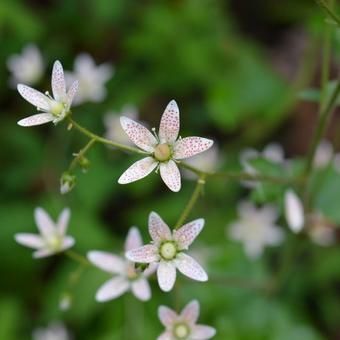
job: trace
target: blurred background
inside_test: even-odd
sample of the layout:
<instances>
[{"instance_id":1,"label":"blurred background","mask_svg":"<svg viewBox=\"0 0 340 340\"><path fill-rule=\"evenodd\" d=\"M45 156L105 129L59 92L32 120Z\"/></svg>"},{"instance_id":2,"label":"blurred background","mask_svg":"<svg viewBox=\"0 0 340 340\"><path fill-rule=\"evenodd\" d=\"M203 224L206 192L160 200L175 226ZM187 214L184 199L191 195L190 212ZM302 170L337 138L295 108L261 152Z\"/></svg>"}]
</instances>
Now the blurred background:
<instances>
[{"instance_id":1,"label":"blurred background","mask_svg":"<svg viewBox=\"0 0 340 340\"><path fill-rule=\"evenodd\" d=\"M43 206L55 220L63 208L69 206L72 212L69 231L76 239L75 250L84 255L90 250L97 249L120 253L129 227L136 224L142 232L144 241L148 243L147 220L150 211L157 211L170 226L175 224L195 185L191 178L184 179L181 193L171 193L156 174L128 186L117 185L118 176L137 158L100 145L93 147L87 155L91 165L86 174L77 168L77 186L67 195L60 195L59 180L75 153L88 141L75 130L68 131L65 123L24 129L16 124L18 120L34 113L35 109L16 93L15 85L19 80L43 91L50 90L50 76L53 62L58 58L66 70L81 73L85 84L83 98L73 110L74 119L96 133L118 139L123 137L116 119L122 113L136 116L151 127L156 126L167 103L173 98L178 102L181 114L181 136L197 135L213 138L218 146L211 158L203 160L203 166L241 171L239 155L247 146L260 150L272 141L281 144L296 170L300 167L315 127L318 109L322 39L326 29L333 29L332 46L331 79L336 78L340 52L340 31L334 26L325 24L325 14L310 0L252 0L208 1L188 0L175 1L87 0L0 0L0 112L1 116L0 135L0 271L0 339L14 340L31 339L33 330L56 321L62 322L75 339L111 340L116 339L154 339L164 330L157 317L157 307L162 304L173 308L176 300L181 308L195 297L201 302L200 322L217 328L216 339L243 340L293 340L340 339L340 249L337 244L335 227L340 223L340 174L329 164L317 171L312 190L313 207L323 213L334 229L332 246L321 246L306 235L293 237L282 217L279 222L286 234L286 241L278 247L269 247L259 259L253 260L246 256L240 243L230 240L226 227L237 218L236 204L243 198L259 204L270 202L282 207L283 185L264 184L260 189L248 190L234 180L210 179L204 193L188 219L204 217L207 224L192 248L212 279L204 285L179 276L177 293L161 293L156 282L152 281L153 299L143 304L129 294L107 303L97 303L94 298L96 290L110 276L94 268L84 269L78 279L73 279L79 265L63 255L34 261L30 250L15 243L13 236L18 232L36 232L33 214L35 206ZM283 253L295 242L299 242L299 255L286 270L282 285L275 293L258 287L278 275ZM339 116L335 115L326 136L336 151L339 147ZM285 176L279 164L264 161L256 164L264 174ZM31 72L24 74L13 55L22 55L27 46ZM60 301L66 293L73 298L71 306L66 312L60 309ZM89 71L94 66L102 65L101 73Z\"/></svg>"}]
</instances>

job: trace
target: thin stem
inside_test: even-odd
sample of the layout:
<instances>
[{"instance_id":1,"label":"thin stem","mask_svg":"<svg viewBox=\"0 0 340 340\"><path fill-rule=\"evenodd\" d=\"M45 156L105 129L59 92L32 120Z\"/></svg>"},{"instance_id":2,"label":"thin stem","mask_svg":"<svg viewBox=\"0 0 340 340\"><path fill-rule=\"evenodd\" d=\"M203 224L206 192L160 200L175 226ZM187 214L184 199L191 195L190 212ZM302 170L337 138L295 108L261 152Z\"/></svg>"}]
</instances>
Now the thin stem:
<instances>
[{"instance_id":1,"label":"thin stem","mask_svg":"<svg viewBox=\"0 0 340 340\"><path fill-rule=\"evenodd\" d=\"M94 144L96 141L96 139L92 138L76 155L74 159L72 161L68 169L69 172L73 171L79 161Z\"/></svg>"},{"instance_id":2,"label":"thin stem","mask_svg":"<svg viewBox=\"0 0 340 340\"><path fill-rule=\"evenodd\" d=\"M326 2L327 1L321 0L315 0L315 1L328 15L331 18L340 26L340 17L330 8Z\"/></svg>"},{"instance_id":3,"label":"thin stem","mask_svg":"<svg viewBox=\"0 0 340 340\"><path fill-rule=\"evenodd\" d=\"M68 257L77 262L83 265L84 266L88 266L92 265L90 261L87 260L87 258L80 254L72 250L69 250L65 251L65 253Z\"/></svg>"},{"instance_id":4,"label":"thin stem","mask_svg":"<svg viewBox=\"0 0 340 340\"><path fill-rule=\"evenodd\" d=\"M94 140L101 143L112 146L123 151L126 151L139 154L149 154L148 152L132 147L118 143L108 139L102 137L93 133L76 122L70 117L72 116L68 116L68 119L71 125L71 127L73 127L84 134L85 135Z\"/></svg>"},{"instance_id":5,"label":"thin stem","mask_svg":"<svg viewBox=\"0 0 340 340\"><path fill-rule=\"evenodd\" d=\"M174 230L178 229L185 221L189 215L200 195L205 184L205 176L201 175L197 181L195 188L185 208L179 218L174 228Z\"/></svg>"}]
</instances>

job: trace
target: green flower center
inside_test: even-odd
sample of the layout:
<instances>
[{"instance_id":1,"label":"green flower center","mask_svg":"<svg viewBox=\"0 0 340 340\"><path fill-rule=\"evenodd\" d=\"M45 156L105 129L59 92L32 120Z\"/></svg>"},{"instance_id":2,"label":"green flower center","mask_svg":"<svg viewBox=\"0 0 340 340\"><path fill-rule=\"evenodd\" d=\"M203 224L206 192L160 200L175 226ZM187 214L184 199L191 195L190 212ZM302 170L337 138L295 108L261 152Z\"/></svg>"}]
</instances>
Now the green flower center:
<instances>
[{"instance_id":1,"label":"green flower center","mask_svg":"<svg viewBox=\"0 0 340 340\"><path fill-rule=\"evenodd\" d=\"M59 251L61 249L62 243L62 238L58 235L54 235L47 240L48 248L54 251Z\"/></svg>"},{"instance_id":2,"label":"green flower center","mask_svg":"<svg viewBox=\"0 0 340 340\"><path fill-rule=\"evenodd\" d=\"M58 102L54 100L51 100L50 105L50 111L53 115L57 117L61 115L65 108L63 103Z\"/></svg>"},{"instance_id":3,"label":"green flower center","mask_svg":"<svg viewBox=\"0 0 340 340\"><path fill-rule=\"evenodd\" d=\"M178 339L185 339L189 336L190 330L187 324L182 323L180 324L175 325L173 332L173 333L177 340Z\"/></svg>"},{"instance_id":4,"label":"green flower center","mask_svg":"<svg viewBox=\"0 0 340 340\"><path fill-rule=\"evenodd\" d=\"M171 260L176 257L177 251L177 249L174 243L169 241L162 244L160 248L160 254L163 259L167 260Z\"/></svg>"},{"instance_id":5,"label":"green flower center","mask_svg":"<svg viewBox=\"0 0 340 340\"><path fill-rule=\"evenodd\" d=\"M171 150L168 144L164 143L165 144L160 144L156 146L154 152L154 156L158 161L163 162L169 160L171 157Z\"/></svg>"}]
</instances>

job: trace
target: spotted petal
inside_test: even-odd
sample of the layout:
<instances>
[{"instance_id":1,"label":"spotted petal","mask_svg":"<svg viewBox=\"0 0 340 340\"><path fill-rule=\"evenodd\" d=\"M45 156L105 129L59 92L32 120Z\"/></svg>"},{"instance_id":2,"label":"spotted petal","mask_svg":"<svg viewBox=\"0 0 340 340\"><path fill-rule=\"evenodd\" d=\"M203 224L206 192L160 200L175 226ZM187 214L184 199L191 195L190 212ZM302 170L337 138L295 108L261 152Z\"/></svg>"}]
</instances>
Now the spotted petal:
<instances>
[{"instance_id":1,"label":"spotted petal","mask_svg":"<svg viewBox=\"0 0 340 340\"><path fill-rule=\"evenodd\" d=\"M15 240L20 244L31 248L38 249L44 247L45 243L43 239L40 235L31 234L27 233L19 233L15 235Z\"/></svg>"},{"instance_id":2,"label":"spotted petal","mask_svg":"<svg viewBox=\"0 0 340 340\"><path fill-rule=\"evenodd\" d=\"M143 150L149 152L153 152L156 145L158 143L154 135L146 128L142 125L134 121L127 117L122 116L120 119L121 126L133 143Z\"/></svg>"},{"instance_id":3,"label":"spotted petal","mask_svg":"<svg viewBox=\"0 0 340 340\"><path fill-rule=\"evenodd\" d=\"M180 250L184 249L188 249L188 248L192 243L201 231L204 225L204 219L198 219L186 224L179 229L174 231L174 240L176 241L178 246Z\"/></svg>"},{"instance_id":4,"label":"spotted petal","mask_svg":"<svg viewBox=\"0 0 340 340\"><path fill-rule=\"evenodd\" d=\"M177 320L178 316L173 310L165 306L160 306L158 309L158 316L161 322L166 328L170 328L175 322Z\"/></svg>"},{"instance_id":5,"label":"spotted petal","mask_svg":"<svg viewBox=\"0 0 340 340\"><path fill-rule=\"evenodd\" d=\"M57 224L57 228L59 232L61 235L65 235L67 229L70 216L70 210L69 208L65 208L61 213L58 219Z\"/></svg>"},{"instance_id":6,"label":"spotted petal","mask_svg":"<svg viewBox=\"0 0 340 340\"><path fill-rule=\"evenodd\" d=\"M92 263L99 268L110 273L117 273L115 274L125 273L126 265L126 263L124 259L116 255L107 252L101 251L92 251L88 252L87 257L91 263Z\"/></svg>"},{"instance_id":7,"label":"spotted petal","mask_svg":"<svg viewBox=\"0 0 340 340\"><path fill-rule=\"evenodd\" d=\"M146 245L139 248L133 249L127 252L126 253L125 255L127 259L133 262L140 263L148 263L157 262L159 259L158 249L155 245L149 244L150 245Z\"/></svg>"},{"instance_id":8,"label":"spotted petal","mask_svg":"<svg viewBox=\"0 0 340 340\"><path fill-rule=\"evenodd\" d=\"M203 282L208 280L208 277L206 273L202 267L190 256L183 253L179 253L181 254L178 254L176 260L175 259L177 269L183 274L192 279Z\"/></svg>"},{"instance_id":9,"label":"spotted petal","mask_svg":"<svg viewBox=\"0 0 340 340\"><path fill-rule=\"evenodd\" d=\"M181 313L181 318L183 318L187 323L191 324L191 325L196 323L198 319L199 315L200 308L199 304L197 300L194 300L185 306Z\"/></svg>"},{"instance_id":10,"label":"spotted petal","mask_svg":"<svg viewBox=\"0 0 340 340\"><path fill-rule=\"evenodd\" d=\"M23 127L27 127L40 125L53 121L55 118L52 114L48 113L39 113L41 114L36 114L25 118L18 121L17 124Z\"/></svg>"},{"instance_id":11,"label":"spotted petal","mask_svg":"<svg viewBox=\"0 0 340 340\"><path fill-rule=\"evenodd\" d=\"M159 264L157 271L157 276L159 285L161 289L162 290L166 292L170 291L173 287L175 283L176 277L176 268L174 264L174 263L166 261L161 261Z\"/></svg>"},{"instance_id":12,"label":"spotted petal","mask_svg":"<svg viewBox=\"0 0 340 340\"><path fill-rule=\"evenodd\" d=\"M151 157L147 157L138 161L133 164L122 174L118 180L119 185L120 184L127 184L136 181L145 177L149 174L157 167L158 163Z\"/></svg>"},{"instance_id":13,"label":"spotted petal","mask_svg":"<svg viewBox=\"0 0 340 340\"><path fill-rule=\"evenodd\" d=\"M191 330L190 338L193 340L206 340L211 338L215 336L216 332L216 330L212 327L204 325L194 325Z\"/></svg>"},{"instance_id":14,"label":"spotted petal","mask_svg":"<svg viewBox=\"0 0 340 340\"><path fill-rule=\"evenodd\" d=\"M169 227L168 226L157 213L153 212L151 212L149 216L149 220L148 222L150 235L154 243L158 245L159 244L163 241L172 239L172 235Z\"/></svg>"},{"instance_id":15,"label":"spotted petal","mask_svg":"<svg viewBox=\"0 0 340 340\"><path fill-rule=\"evenodd\" d=\"M47 239L51 237L51 236L55 234L55 226L53 222L50 217L44 209L40 208L36 208L34 213L35 217L35 220L38 228L43 237Z\"/></svg>"},{"instance_id":16,"label":"spotted petal","mask_svg":"<svg viewBox=\"0 0 340 340\"><path fill-rule=\"evenodd\" d=\"M129 282L126 278L119 276L108 281L102 285L99 289L96 294L96 299L98 302L102 302L117 298L118 297L125 293L129 288Z\"/></svg>"},{"instance_id":17,"label":"spotted petal","mask_svg":"<svg viewBox=\"0 0 340 340\"><path fill-rule=\"evenodd\" d=\"M178 168L176 164L173 160L170 160L166 163L161 163L160 166L160 174L162 179L169 189L175 192L178 192L181 188L181 176Z\"/></svg>"},{"instance_id":18,"label":"spotted petal","mask_svg":"<svg viewBox=\"0 0 340 340\"><path fill-rule=\"evenodd\" d=\"M172 100L167 106L162 116L159 129L159 136L161 143L173 143L177 139L179 131L180 124L179 119L179 111L178 106L175 100Z\"/></svg>"},{"instance_id":19,"label":"spotted petal","mask_svg":"<svg viewBox=\"0 0 340 340\"><path fill-rule=\"evenodd\" d=\"M74 81L71 85L67 93L67 110L69 110L72 104L74 98L79 88L79 83L78 81Z\"/></svg>"},{"instance_id":20,"label":"spotted petal","mask_svg":"<svg viewBox=\"0 0 340 340\"><path fill-rule=\"evenodd\" d=\"M21 96L30 103L36 107L45 111L48 111L50 107L49 104L50 100L47 96L40 92L28 86L21 84L17 84L17 89Z\"/></svg>"},{"instance_id":21,"label":"spotted petal","mask_svg":"<svg viewBox=\"0 0 340 340\"><path fill-rule=\"evenodd\" d=\"M62 64L58 60L54 62L52 73L52 81L51 81L53 96L56 101L60 102L64 102L66 98L66 87L64 74Z\"/></svg>"},{"instance_id":22,"label":"spotted petal","mask_svg":"<svg viewBox=\"0 0 340 340\"><path fill-rule=\"evenodd\" d=\"M141 235L137 227L131 227L129 230L125 243L125 248L124 246L125 251L129 251L129 250L141 247L143 244L142 240Z\"/></svg>"},{"instance_id":23,"label":"spotted petal","mask_svg":"<svg viewBox=\"0 0 340 340\"><path fill-rule=\"evenodd\" d=\"M151 297L151 290L149 284L147 280L143 278L139 278L141 279L134 280L131 284L131 289L133 293L138 299L142 301L146 301L150 299Z\"/></svg>"},{"instance_id":24,"label":"spotted petal","mask_svg":"<svg viewBox=\"0 0 340 340\"><path fill-rule=\"evenodd\" d=\"M174 153L173 155L174 159L179 159L177 160L188 158L198 154L205 151L210 148L213 144L212 140L200 137L187 137L177 141L174 147Z\"/></svg>"}]
</instances>

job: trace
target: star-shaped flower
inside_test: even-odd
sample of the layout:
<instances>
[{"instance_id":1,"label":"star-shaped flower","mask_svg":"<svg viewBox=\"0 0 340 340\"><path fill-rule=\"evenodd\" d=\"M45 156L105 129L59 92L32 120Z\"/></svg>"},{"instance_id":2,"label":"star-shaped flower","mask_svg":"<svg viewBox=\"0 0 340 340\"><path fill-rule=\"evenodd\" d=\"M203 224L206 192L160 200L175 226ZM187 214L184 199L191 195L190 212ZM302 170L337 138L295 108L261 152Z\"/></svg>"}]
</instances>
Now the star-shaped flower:
<instances>
[{"instance_id":1,"label":"star-shaped flower","mask_svg":"<svg viewBox=\"0 0 340 340\"><path fill-rule=\"evenodd\" d=\"M49 256L63 251L73 246L75 242L74 238L66 235L70 215L70 211L67 207L63 210L58 219L57 223L53 222L45 210L41 208L35 208L35 220L41 235L26 233L19 233L15 235L15 240L20 244L37 250L33 254L33 258L40 258Z\"/></svg>"},{"instance_id":2,"label":"star-shaped flower","mask_svg":"<svg viewBox=\"0 0 340 340\"><path fill-rule=\"evenodd\" d=\"M65 118L67 114L69 114L71 105L78 88L78 82L74 80L67 93L64 74L62 64L58 61L54 62L52 74L52 81L51 81L53 97L50 96L48 92L44 94L26 85L18 84L17 88L22 97L37 108L37 110L42 112L23 119L18 122L19 125L25 127L39 125L47 123L52 121L55 125L56 124Z\"/></svg>"},{"instance_id":3,"label":"star-shaped flower","mask_svg":"<svg viewBox=\"0 0 340 340\"><path fill-rule=\"evenodd\" d=\"M208 149L213 145L213 141L205 138L195 137L178 138L180 122L179 121L179 110L176 102L172 100L165 109L161 119L158 135L152 133L142 125L124 116L120 119L122 127L134 144L144 151L148 152L151 155L136 162L125 171L118 180L118 183L125 184L136 181L148 175L155 169L159 167L161 178L171 191L178 192L181 187L181 176L176 161L188 158L200 153Z\"/></svg>"},{"instance_id":4,"label":"star-shaped flower","mask_svg":"<svg viewBox=\"0 0 340 340\"><path fill-rule=\"evenodd\" d=\"M99 268L109 273L114 275L114 277L102 285L98 290L96 294L96 300L102 302L117 298L129 290L139 299L143 301L148 301L151 297L151 290L147 278L149 276L156 270L155 266L150 266L142 273L135 269L134 263L114 254L101 251L90 251L87 256L90 262ZM136 227L131 227L125 242L125 251L141 247L143 245L140 233Z\"/></svg>"},{"instance_id":5,"label":"star-shaped flower","mask_svg":"<svg viewBox=\"0 0 340 340\"><path fill-rule=\"evenodd\" d=\"M198 219L186 224L179 229L171 231L167 224L161 218L157 213L151 212L149 216L149 232L152 239L152 243L126 252L126 257L130 260L137 263L147 263L151 264L158 263L157 274L158 281L160 288L164 291L169 291L173 288L176 278L176 268L183 274L194 280L201 281L207 281L208 277L203 268L190 256L184 253L192 243L201 231L204 225L204 219Z\"/></svg>"},{"instance_id":6,"label":"star-shaped flower","mask_svg":"<svg viewBox=\"0 0 340 340\"><path fill-rule=\"evenodd\" d=\"M165 306L160 306L158 310L158 315L161 322L165 327L166 331L161 334L157 339L158 340L204 340L209 339L215 336L216 330L212 327L204 325L198 324L197 323L200 308L198 300L193 300L185 306L179 315L169 308Z\"/></svg>"},{"instance_id":7,"label":"star-shaped flower","mask_svg":"<svg viewBox=\"0 0 340 340\"><path fill-rule=\"evenodd\" d=\"M257 258L263 253L263 248L267 245L277 245L281 243L284 237L284 235L282 231L275 223L278 217L277 209L270 205L263 206L262 208L257 208L252 203L246 202L241 202L238 206L239 220L231 224L230 229L226 230L232 239L242 242L244 246L244 249L247 255L252 258Z\"/></svg>"}]
</instances>

